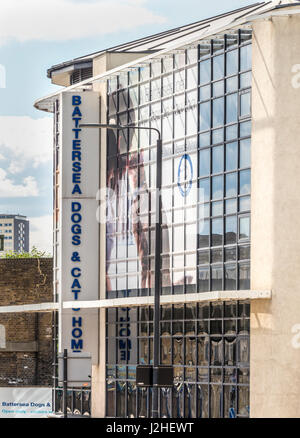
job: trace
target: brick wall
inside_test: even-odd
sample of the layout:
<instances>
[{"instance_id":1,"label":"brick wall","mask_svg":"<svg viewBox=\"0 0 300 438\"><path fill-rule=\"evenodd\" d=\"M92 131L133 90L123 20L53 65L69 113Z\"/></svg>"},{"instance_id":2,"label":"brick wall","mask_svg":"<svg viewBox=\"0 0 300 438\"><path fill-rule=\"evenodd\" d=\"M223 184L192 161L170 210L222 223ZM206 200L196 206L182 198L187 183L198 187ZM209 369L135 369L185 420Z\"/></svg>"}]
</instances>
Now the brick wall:
<instances>
[{"instance_id":1,"label":"brick wall","mask_svg":"<svg viewBox=\"0 0 300 438\"><path fill-rule=\"evenodd\" d=\"M52 337L52 312L46 313L12 313L0 314L0 386L25 385L52 386L52 364L53 360L52 355L53 348ZM53 263L52 259L0 259L0 306L53 302L52 275Z\"/></svg>"}]
</instances>

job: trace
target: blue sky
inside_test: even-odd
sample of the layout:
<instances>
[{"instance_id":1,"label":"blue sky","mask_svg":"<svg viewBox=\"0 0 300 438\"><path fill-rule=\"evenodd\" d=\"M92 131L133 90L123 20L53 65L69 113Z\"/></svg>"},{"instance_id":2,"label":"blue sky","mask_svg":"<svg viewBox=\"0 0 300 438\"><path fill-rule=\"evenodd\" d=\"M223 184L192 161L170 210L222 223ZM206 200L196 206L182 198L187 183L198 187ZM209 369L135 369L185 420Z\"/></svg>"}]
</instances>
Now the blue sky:
<instances>
[{"instance_id":1,"label":"blue sky","mask_svg":"<svg viewBox=\"0 0 300 438\"><path fill-rule=\"evenodd\" d=\"M256 1L238 0L212 0L208 1L183 0L21 0L10 0L5 6L1 4L0 29L0 213L19 213L29 216L31 223L31 244L50 252L52 240L51 232L52 196L52 161L51 146L52 136L51 115L35 110L32 103L38 98L54 91L60 87L52 85L46 74L47 68L61 62L171 28L186 24L254 3Z\"/></svg>"}]
</instances>

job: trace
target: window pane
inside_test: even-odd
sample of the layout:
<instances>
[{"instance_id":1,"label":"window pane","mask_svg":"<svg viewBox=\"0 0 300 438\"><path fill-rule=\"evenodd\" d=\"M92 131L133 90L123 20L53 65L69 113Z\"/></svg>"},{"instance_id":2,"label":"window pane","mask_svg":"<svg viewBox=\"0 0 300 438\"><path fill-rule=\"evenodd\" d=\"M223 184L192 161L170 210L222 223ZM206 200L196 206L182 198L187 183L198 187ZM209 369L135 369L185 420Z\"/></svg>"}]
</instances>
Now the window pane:
<instances>
[{"instance_id":1,"label":"window pane","mask_svg":"<svg viewBox=\"0 0 300 438\"><path fill-rule=\"evenodd\" d=\"M173 77L172 75L168 75L164 77L163 78L163 82L162 86L163 96L168 96L172 94L173 92Z\"/></svg>"},{"instance_id":2,"label":"window pane","mask_svg":"<svg viewBox=\"0 0 300 438\"><path fill-rule=\"evenodd\" d=\"M248 45L243 47L240 49L240 71L250 70L252 65L252 45Z\"/></svg>"},{"instance_id":3,"label":"window pane","mask_svg":"<svg viewBox=\"0 0 300 438\"><path fill-rule=\"evenodd\" d=\"M236 50L228 52L227 51L226 58L226 75L229 76L233 75L238 73L238 51Z\"/></svg>"},{"instance_id":4,"label":"window pane","mask_svg":"<svg viewBox=\"0 0 300 438\"><path fill-rule=\"evenodd\" d=\"M226 128L226 140L232 140L237 138L238 136L238 125L233 125Z\"/></svg>"},{"instance_id":5,"label":"window pane","mask_svg":"<svg viewBox=\"0 0 300 438\"><path fill-rule=\"evenodd\" d=\"M189 151L196 151L198 148L198 142L197 137L191 137L193 138L186 139L186 150Z\"/></svg>"},{"instance_id":6,"label":"window pane","mask_svg":"<svg viewBox=\"0 0 300 438\"><path fill-rule=\"evenodd\" d=\"M187 62L191 64L197 62L198 58L198 50L197 48L194 48L187 50Z\"/></svg>"},{"instance_id":7,"label":"window pane","mask_svg":"<svg viewBox=\"0 0 300 438\"><path fill-rule=\"evenodd\" d=\"M200 177L202 176L206 176L210 174L210 149L203 149L205 150L201 150L199 155L200 167Z\"/></svg>"},{"instance_id":8,"label":"window pane","mask_svg":"<svg viewBox=\"0 0 300 438\"><path fill-rule=\"evenodd\" d=\"M237 141L233 143L230 143L226 144L226 171L235 170L237 167L238 162L237 164L238 158L237 160L238 154L237 155L238 147Z\"/></svg>"},{"instance_id":9,"label":"window pane","mask_svg":"<svg viewBox=\"0 0 300 438\"><path fill-rule=\"evenodd\" d=\"M210 132L205 132L207 133L200 134L199 137L199 146L202 147L209 146L210 144Z\"/></svg>"},{"instance_id":10,"label":"window pane","mask_svg":"<svg viewBox=\"0 0 300 438\"><path fill-rule=\"evenodd\" d=\"M203 251L199 251L199 256L198 254L199 260L199 264L208 264L209 262L209 250L205 250Z\"/></svg>"},{"instance_id":11,"label":"window pane","mask_svg":"<svg viewBox=\"0 0 300 438\"><path fill-rule=\"evenodd\" d=\"M217 97L223 95L224 93L224 81L219 81L214 83L213 84L213 97Z\"/></svg>"},{"instance_id":12,"label":"window pane","mask_svg":"<svg viewBox=\"0 0 300 438\"><path fill-rule=\"evenodd\" d=\"M161 96L161 81L162 80L158 79L151 82L151 100L155 100L160 98Z\"/></svg>"},{"instance_id":13,"label":"window pane","mask_svg":"<svg viewBox=\"0 0 300 438\"><path fill-rule=\"evenodd\" d=\"M204 204L200 204L198 207L199 212L198 213L199 220L201 219L210 217L210 204L208 203ZM199 224L199 229L201 228L201 224Z\"/></svg>"},{"instance_id":14,"label":"window pane","mask_svg":"<svg viewBox=\"0 0 300 438\"><path fill-rule=\"evenodd\" d=\"M240 87L241 89L249 87L251 87L252 75L251 71L240 75Z\"/></svg>"},{"instance_id":15,"label":"window pane","mask_svg":"<svg viewBox=\"0 0 300 438\"><path fill-rule=\"evenodd\" d=\"M221 129L217 129L212 132L212 144L222 143L224 138L224 131L222 127Z\"/></svg>"},{"instance_id":16,"label":"window pane","mask_svg":"<svg viewBox=\"0 0 300 438\"><path fill-rule=\"evenodd\" d=\"M223 270L220 266L219 268L212 268L211 270L212 280L211 289L214 290L222 290L222 284Z\"/></svg>"},{"instance_id":17,"label":"window pane","mask_svg":"<svg viewBox=\"0 0 300 438\"><path fill-rule=\"evenodd\" d=\"M175 53L174 59L174 63L175 67L173 68L179 68L184 66L185 64L185 53L177 53L176 55Z\"/></svg>"},{"instance_id":18,"label":"window pane","mask_svg":"<svg viewBox=\"0 0 300 438\"><path fill-rule=\"evenodd\" d=\"M207 130L210 128L210 102L207 102L200 104L200 131Z\"/></svg>"},{"instance_id":19,"label":"window pane","mask_svg":"<svg viewBox=\"0 0 300 438\"><path fill-rule=\"evenodd\" d=\"M174 137L175 139L179 138L184 137L185 133L184 131L185 123L185 116L184 112L180 112L179 114L177 113L174 114Z\"/></svg>"},{"instance_id":20,"label":"window pane","mask_svg":"<svg viewBox=\"0 0 300 438\"><path fill-rule=\"evenodd\" d=\"M239 211L241 212L245 211L249 211L250 209L250 196L246 196L244 197L240 197L239 200Z\"/></svg>"},{"instance_id":21,"label":"window pane","mask_svg":"<svg viewBox=\"0 0 300 438\"><path fill-rule=\"evenodd\" d=\"M235 213L237 212L237 199L230 199L225 201L225 212L226 214Z\"/></svg>"},{"instance_id":22,"label":"window pane","mask_svg":"<svg viewBox=\"0 0 300 438\"><path fill-rule=\"evenodd\" d=\"M150 66L145 66L140 68L140 80L143 81L148 80L150 76Z\"/></svg>"},{"instance_id":23,"label":"window pane","mask_svg":"<svg viewBox=\"0 0 300 438\"><path fill-rule=\"evenodd\" d=\"M140 109L140 115L139 119L142 120L144 120L149 118L149 106L148 105L141 108Z\"/></svg>"},{"instance_id":24,"label":"window pane","mask_svg":"<svg viewBox=\"0 0 300 438\"><path fill-rule=\"evenodd\" d=\"M244 137L252 135L251 134L251 121L247 121L240 124L240 137Z\"/></svg>"},{"instance_id":25,"label":"window pane","mask_svg":"<svg viewBox=\"0 0 300 438\"><path fill-rule=\"evenodd\" d=\"M222 245L223 235L223 219L219 218L221 219L213 219L212 222L212 233L211 231L212 237L212 246L217 246Z\"/></svg>"},{"instance_id":26,"label":"window pane","mask_svg":"<svg viewBox=\"0 0 300 438\"><path fill-rule=\"evenodd\" d=\"M176 237L177 238L173 240L173 251L176 252L182 252L184 249L184 227L182 226L177 226L179 227L174 227L174 234Z\"/></svg>"},{"instance_id":27,"label":"window pane","mask_svg":"<svg viewBox=\"0 0 300 438\"><path fill-rule=\"evenodd\" d=\"M239 220L239 239L249 239L250 237L250 218L246 216L247 217L240 217Z\"/></svg>"},{"instance_id":28,"label":"window pane","mask_svg":"<svg viewBox=\"0 0 300 438\"><path fill-rule=\"evenodd\" d=\"M223 146L219 146L212 148L212 173L218 173L223 172L224 168L224 159Z\"/></svg>"},{"instance_id":29,"label":"window pane","mask_svg":"<svg viewBox=\"0 0 300 438\"><path fill-rule=\"evenodd\" d=\"M239 260L243 260L250 259L250 246L248 245L244 245L239 247Z\"/></svg>"},{"instance_id":30,"label":"window pane","mask_svg":"<svg viewBox=\"0 0 300 438\"><path fill-rule=\"evenodd\" d=\"M248 289L250 289L250 269L249 265L240 265L239 268L239 288L243 290Z\"/></svg>"},{"instance_id":31,"label":"window pane","mask_svg":"<svg viewBox=\"0 0 300 438\"><path fill-rule=\"evenodd\" d=\"M169 115L162 118L162 136L164 141L168 141L172 139L173 135L173 119L172 114Z\"/></svg>"},{"instance_id":32,"label":"window pane","mask_svg":"<svg viewBox=\"0 0 300 438\"><path fill-rule=\"evenodd\" d=\"M236 261L237 257L236 252L236 247L228 247L230 248L225 248L225 262L232 261Z\"/></svg>"},{"instance_id":33,"label":"window pane","mask_svg":"<svg viewBox=\"0 0 300 438\"><path fill-rule=\"evenodd\" d=\"M157 76L159 76L161 73L161 61L157 61L155 62L156 61L152 62L151 67L151 75L152 77Z\"/></svg>"},{"instance_id":34,"label":"window pane","mask_svg":"<svg viewBox=\"0 0 300 438\"><path fill-rule=\"evenodd\" d=\"M215 56L213 59L213 80L217 80L223 78L224 76L224 55L218 55L220 56Z\"/></svg>"},{"instance_id":35,"label":"window pane","mask_svg":"<svg viewBox=\"0 0 300 438\"><path fill-rule=\"evenodd\" d=\"M212 199L221 199L223 196L223 176L217 176L212 178Z\"/></svg>"},{"instance_id":36,"label":"window pane","mask_svg":"<svg viewBox=\"0 0 300 438\"><path fill-rule=\"evenodd\" d=\"M251 170L240 171L240 194L246 194L250 193L251 176L250 171Z\"/></svg>"},{"instance_id":37,"label":"window pane","mask_svg":"<svg viewBox=\"0 0 300 438\"><path fill-rule=\"evenodd\" d=\"M137 105L138 103L138 87L134 87L129 89L129 106L132 107Z\"/></svg>"},{"instance_id":38,"label":"window pane","mask_svg":"<svg viewBox=\"0 0 300 438\"><path fill-rule=\"evenodd\" d=\"M189 89L197 87L198 83L198 69L196 65L195 67L189 68L187 70L187 89Z\"/></svg>"},{"instance_id":39,"label":"window pane","mask_svg":"<svg viewBox=\"0 0 300 438\"><path fill-rule=\"evenodd\" d=\"M222 201L212 202L212 216L219 216L223 214L223 203Z\"/></svg>"},{"instance_id":40,"label":"window pane","mask_svg":"<svg viewBox=\"0 0 300 438\"><path fill-rule=\"evenodd\" d=\"M129 84L132 85L137 83L139 79L139 70L137 69L138 70L133 70L129 72Z\"/></svg>"},{"instance_id":41,"label":"window pane","mask_svg":"<svg viewBox=\"0 0 300 438\"><path fill-rule=\"evenodd\" d=\"M188 109L186 112L186 120L187 128L186 126L187 134L187 135L191 135L196 134L198 129L197 124L198 120L197 119L197 109L195 108L191 108L193 109Z\"/></svg>"},{"instance_id":42,"label":"window pane","mask_svg":"<svg viewBox=\"0 0 300 438\"><path fill-rule=\"evenodd\" d=\"M198 101L198 94L197 90L193 90L186 93L186 104L189 106L194 106L195 109Z\"/></svg>"},{"instance_id":43,"label":"window pane","mask_svg":"<svg viewBox=\"0 0 300 438\"><path fill-rule=\"evenodd\" d=\"M199 291L200 292L204 292L209 290L209 268L200 268L198 272Z\"/></svg>"},{"instance_id":44,"label":"window pane","mask_svg":"<svg viewBox=\"0 0 300 438\"><path fill-rule=\"evenodd\" d=\"M209 58L208 60L200 62L200 84L208 83L210 81L211 77L211 62Z\"/></svg>"},{"instance_id":45,"label":"window pane","mask_svg":"<svg viewBox=\"0 0 300 438\"><path fill-rule=\"evenodd\" d=\"M216 127L224 124L224 98L220 98L213 100L213 127Z\"/></svg>"},{"instance_id":46,"label":"window pane","mask_svg":"<svg viewBox=\"0 0 300 438\"><path fill-rule=\"evenodd\" d=\"M243 117L251 114L251 96L250 92L247 93L245 93L241 94L240 99L240 116Z\"/></svg>"},{"instance_id":47,"label":"window pane","mask_svg":"<svg viewBox=\"0 0 300 438\"><path fill-rule=\"evenodd\" d=\"M249 139L244 140L240 141L240 168L250 167L251 157L251 149L250 151L251 140Z\"/></svg>"},{"instance_id":48,"label":"window pane","mask_svg":"<svg viewBox=\"0 0 300 438\"><path fill-rule=\"evenodd\" d=\"M202 202L206 202L210 200L209 180L210 179L201 179L199 185L200 192L199 197L200 197L199 201Z\"/></svg>"},{"instance_id":49,"label":"window pane","mask_svg":"<svg viewBox=\"0 0 300 438\"><path fill-rule=\"evenodd\" d=\"M225 290L236 290L236 279L237 277L236 266L232 265L234 266L226 266L225 269Z\"/></svg>"},{"instance_id":50,"label":"window pane","mask_svg":"<svg viewBox=\"0 0 300 438\"><path fill-rule=\"evenodd\" d=\"M211 94L211 89L210 85L208 85L206 86L200 87L200 101L209 99Z\"/></svg>"},{"instance_id":51,"label":"window pane","mask_svg":"<svg viewBox=\"0 0 300 438\"><path fill-rule=\"evenodd\" d=\"M236 76L226 79L226 93L236 91L238 88L238 76Z\"/></svg>"},{"instance_id":52,"label":"window pane","mask_svg":"<svg viewBox=\"0 0 300 438\"><path fill-rule=\"evenodd\" d=\"M237 231L237 220L236 216L230 216L225 218L225 244L231 244L236 243Z\"/></svg>"},{"instance_id":53,"label":"window pane","mask_svg":"<svg viewBox=\"0 0 300 438\"><path fill-rule=\"evenodd\" d=\"M175 93L182 92L185 90L185 72L186 71L182 70L174 73L174 91Z\"/></svg>"},{"instance_id":54,"label":"window pane","mask_svg":"<svg viewBox=\"0 0 300 438\"><path fill-rule=\"evenodd\" d=\"M226 175L226 197L232 197L237 195L237 173L231 173Z\"/></svg>"},{"instance_id":55,"label":"window pane","mask_svg":"<svg viewBox=\"0 0 300 438\"><path fill-rule=\"evenodd\" d=\"M211 263L220 263L222 262L223 254L222 248L218 248L216 249L212 249L211 252Z\"/></svg>"},{"instance_id":56,"label":"window pane","mask_svg":"<svg viewBox=\"0 0 300 438\"><path fill-rule=\"evenodd\" d=\"M208 247L209 245L209 220L201 220L198 222L199 230L199 247L201 248Z\"/></svg>"},{"instance_id":57,"label":"window pane","mask_svg":"<svg viewBox=\"0 0 300 438\"><path fill-rule=\"evenodd\" d=\"M117 94L115 93L111 95L109 95L109 114L115 114L117 111Z\"/></svg>"},{"instance_id":58,"label":"window pane","mask_svg":"<svg viewBox=\"0 0 300 438\"><path fill-rule=\"evenodd\" d=\"M237 94L231 94L226 97L226 123L229 123L236 122L238 117L238 111L237 98Z\"/></svg>"}]
</instances>

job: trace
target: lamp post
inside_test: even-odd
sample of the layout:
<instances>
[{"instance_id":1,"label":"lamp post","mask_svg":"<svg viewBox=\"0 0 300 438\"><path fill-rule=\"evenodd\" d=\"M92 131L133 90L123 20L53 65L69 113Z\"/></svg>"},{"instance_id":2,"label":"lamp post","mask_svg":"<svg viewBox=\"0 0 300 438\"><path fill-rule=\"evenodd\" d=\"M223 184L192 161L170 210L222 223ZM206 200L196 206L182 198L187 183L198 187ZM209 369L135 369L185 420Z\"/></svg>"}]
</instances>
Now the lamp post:
<instances>
[{"instance_id":1,"label":"lamp post","mask_svg":"<svg viewBox=\"0 0 300 438\"><path fill-rule=\"evenodd\" d=\"M155 262L154 285L154 304L153 323L154 327L153 356L153 378L152 401L152 418L158 418L158 377L160 361L160 296L161 274L161 231L162 215L161 192L162 162L162 143L160 131L156 128L148 127L141 127L133 125L125 125L127 126L112 124L100 124L96 123L86 124L79 124L79 128L97 128L116 129L123 130L127 129L152 130L158 134L157 144L156 181L156 210L155 233Z\"/></svg>"}]
</instances>

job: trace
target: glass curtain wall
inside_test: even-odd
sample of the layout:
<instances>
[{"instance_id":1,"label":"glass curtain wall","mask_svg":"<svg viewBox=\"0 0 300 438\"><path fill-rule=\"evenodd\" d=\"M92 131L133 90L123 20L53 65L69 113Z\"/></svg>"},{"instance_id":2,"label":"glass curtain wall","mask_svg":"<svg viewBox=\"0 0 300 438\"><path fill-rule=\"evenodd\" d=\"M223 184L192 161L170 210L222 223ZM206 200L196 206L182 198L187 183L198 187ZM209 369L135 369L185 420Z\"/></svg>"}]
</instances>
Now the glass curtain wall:
<instances>
[{"instance_id":1,"label":"glass curtain wall","mask_svg":"<svg viewBox=\"0 0 300 438\"><path fill-rule=\"evenodd\" d=\"M158 128L163 136L162 190L163 225L162 234L162 294L176 294L199 291L248 289L250 281L250 212L251 82L251 44L250 35L241 33L237 36L225 36L223 40L212 41L209 47L201 45L153 63L145 68L122 74L109 81L108 110L108 121L124 125L137 123L141 126ZM157 134L152 131L127 129L119 132L109 130L107 176L108 217L107 226L107 298L153 294L154 263L156 139Z\"/></svg>"},{"instance_id":2,"label":"glass curtain wall","mask_svg":"<svg viewBox=\"0 0 300 438\"><path fill-rule=\"evenodd\" d=\"M174 365L174 388L161 388L159 395L159 416L167 418L232 418L249 416L249 342L250 306L249 302L204 303L181 305L162 306L160 327L161 345L161 365ZM144 365L151 364L153 357L153 307L141 307L139 308L123 308L107 310L107 343L107 367L106 416L111 417L151 417L151 388L136 388L136 364Z\"/></svg>"},{"instance_id":3,"label":"glass curtain wall","mask_svg":"<svg viewBox=\"0 0 300 438\"><path fill-rule=\"evenodd\" d=\"M163 144L162 182L162 293L167 295L220 290L250 289L250 194L251 100L251 33L242 30L177 53L159 60L153 60L150 65L121 74L108 82L108 122L122 125L135 124L146 127L155 127L161 131ZM153 295L154 276L156 133L145 130L124 129L108 131L107 166L107 219L106 288L107 298ZM232 381L225 376L224 349L216 379L216 389L213 381L214 375L209 367L207 408L203 407L203 412L198 410L201 381L198 371L199 359L205 352L199 344L192 371L193 393L190 398L186 396L186 374L175 374L183 389L182 407L164 407L164 415L193 416L228 416L230 407L232 416L247 416L248 403L244 402L244 409L239 410L237 392L233 395L225 384ZM126 356L126 373L119 377L118 368L121 358L117 355L108 359L108 416L137 416L132 406L137 398L133 382L128 380L128 366L134 375L136 363L141 363L141 348L131 360ZM108 326L107 342L108 358L120 323L127 324L128 308L121 317L120 310ZM224 303L221 307L220 323L213 333L207 330L209 355L213 356L213 334L223 340L226 319ZM172 331L167 337L172 347L168 354L173 364L177 362ZM179 332L185 346L188 321L184 315ZM144 394L148 411L141 416L149 416L151 390L139 390ZM207 303L208 312L207 321L214 321L214 305ZM248 393L249 375L242 373L242 386ZM172 311L169 320L170 326L176 327L178 318ZM151 355L151 331L146 335L149 358ZM232 333L236 343L239 335L237 320ZM148 331L152 324L152 315L146 309ZM187 357L185 351L180 364L185 370ZM249 319L249 307L245 306L243 320ZM198 403L192 408L188 407L195 394ZM124 343L132 342L132 331ZM234 398L236 405L231 406L230 398ZM248 339L249 329L242 334ZM233 305L236 309L240 306L236 301ZM240 381L236 374L235 385ZM237 310L233 318L239 318ZM166 390L160 394L166 394L172 390ZM209 358L208 367L213 366ZM195 312L199 316L199 307Z\"/></svg>"}]
</instances>

